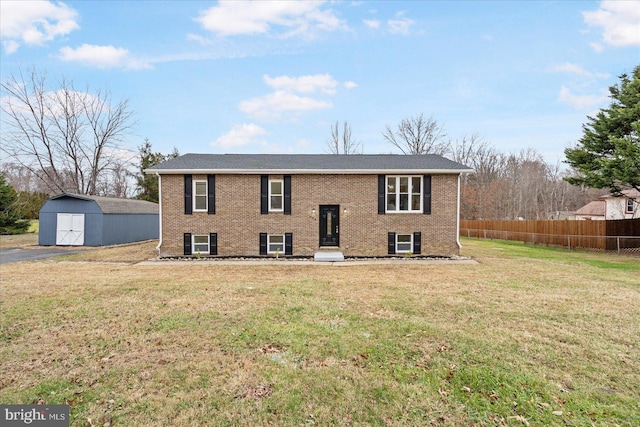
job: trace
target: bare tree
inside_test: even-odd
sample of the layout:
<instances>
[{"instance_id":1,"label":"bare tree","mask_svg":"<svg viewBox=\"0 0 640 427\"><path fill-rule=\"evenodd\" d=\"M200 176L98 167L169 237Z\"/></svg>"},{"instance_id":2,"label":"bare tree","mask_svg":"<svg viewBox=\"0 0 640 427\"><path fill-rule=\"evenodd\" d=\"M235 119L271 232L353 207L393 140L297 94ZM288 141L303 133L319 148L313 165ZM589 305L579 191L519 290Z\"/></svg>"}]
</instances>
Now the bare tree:
<instances>
[{"instance_id":1,"label":"bare tree","mask_svg":"<svg viewBox=\"0 0 640 427\"><path fill-rule=\"evenodd\" d=\"M467 219L542 219L557 216L560 211L573 211L598 196L593 190L581 189L572 186L563 180L567 173L560 168L560 163L552 164L545 162L541 154L532 149L523 150L518 153L501 153L475 133L449 143L449 149L446 155L453 160L467 165L474 169L474 173L461 177L461 217Z\"/></svg>"},{"instance_id":2,"label":"bare tree","mask_svg":"<svg viewBox=\"0 0 640 427\"><path fill-rule=\"evenodd\" d=\"M87 90L77 91L71 81L62 79L54 90L48 90L46 76L31 69L26 78L21 70L18 75L12 75L0 85L4 96L2 107L4 114L1 151L29 171L46 186L48 193L71 192L82 194L97 194L114 171L121 169L118 147L135 123L127 100L112 104L110 93L106 91L91 93Z\"/></svg>"},{"instance_id":3,"label":"bare tree","mask_svg":"<svg viewBox=\"0 0 640 427\"><path fill-rule=\"evenodd\" d=\"M425 119L422 113L418 116L402 120L395 131L387 124L382 134L383 138L397 148L401 150L403 154L437 154L442 155L446 153L449 145L443 140L446 135L444 128L432 117Z\"/></svg>"},{"instance_id":4,"label":"bare tree","mask_svg":"<svg viewBox=\"0 0 640 427\"><path fill-rule=\"evenodd\" d=\"M353 140L351 127L348 122L344 121L342 135L340 135L339 128L339 122L336 120L335 126L331 125L331 134L330 138L327 142L327 146L331 154L346 154L344 155L356 154L358 149L361 148L361 144L354 139Z\"/></svg>"},{"instance_id":5,"label":"bare tree","mask_svg":"<svg viewBox=\"0 0 640 427\"><path fill-rule=\"evenodd\" d=\"M499 179L504 163L504 156L500 153L477 133L474 133L470 136L465 135L461 138L453 142L449 142L446 154L450 159L473 168L475 173L462 176L461 187L462 194L461 207L461 216L466 219L499 218L497 211L501 205L499 201L505 186Z\"/></svg>"}]
</instances>

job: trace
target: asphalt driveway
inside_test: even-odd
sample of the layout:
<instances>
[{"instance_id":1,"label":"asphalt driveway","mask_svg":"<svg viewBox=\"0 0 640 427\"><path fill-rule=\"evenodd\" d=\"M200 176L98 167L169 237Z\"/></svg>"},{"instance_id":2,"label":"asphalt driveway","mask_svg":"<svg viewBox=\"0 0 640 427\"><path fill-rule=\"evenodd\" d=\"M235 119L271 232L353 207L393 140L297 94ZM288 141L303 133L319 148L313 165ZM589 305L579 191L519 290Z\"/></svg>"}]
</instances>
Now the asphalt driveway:
<instances>
[{"instance_id":1,"label":"asphalt driveway","mask_svg":"<svg viewBox=\"0 0 640 427\"><path fill-rule=\"evenodd\" d=\"M80 252L72 250L56 248L50 248L27 249L15 248L4 248L0 249L0 264L4 264L35 260L50 258L57 256L74 254Z\"/></svg>"}]
</instances>

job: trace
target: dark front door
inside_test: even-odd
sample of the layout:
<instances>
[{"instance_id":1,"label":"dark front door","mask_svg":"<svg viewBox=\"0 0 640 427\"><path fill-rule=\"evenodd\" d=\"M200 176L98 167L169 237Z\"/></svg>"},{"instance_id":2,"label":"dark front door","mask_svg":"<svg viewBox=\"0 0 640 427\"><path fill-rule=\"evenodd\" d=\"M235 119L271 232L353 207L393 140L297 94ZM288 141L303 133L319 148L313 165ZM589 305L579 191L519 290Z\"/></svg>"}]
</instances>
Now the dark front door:
<instances>
[{"instance_id":1,"label":"dark front door","mask_svg":"<svg viewBox=\"0 0 640 427\"><path fill-rule=\"evenodd\" d=\"M339 246L339 205L320 205L320 219L319 224L320 246Z\"/></svg>"}]
</instances>

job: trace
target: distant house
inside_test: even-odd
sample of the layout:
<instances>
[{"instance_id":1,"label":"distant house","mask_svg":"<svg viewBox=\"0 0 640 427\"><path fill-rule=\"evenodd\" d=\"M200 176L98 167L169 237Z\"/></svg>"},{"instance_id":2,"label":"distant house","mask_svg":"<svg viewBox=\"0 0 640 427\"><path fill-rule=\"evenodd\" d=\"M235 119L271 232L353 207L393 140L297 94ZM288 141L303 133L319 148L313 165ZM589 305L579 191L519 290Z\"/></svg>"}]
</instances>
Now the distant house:
<instances>
[{"instance_id":1,"label":"distant house","mask_svg":"<svg viewBox=\"0 0 640 427\"><path fill-rule=\"evenodd\" d=\"M141 241L158 238L158 204L146 201L64 193L53 197L46 201L39 213L39 244L46 246L58 245L65 246L102 246Z\"/></svg>"},{"instance_id":2,"label":"distant house","mask_svg":"<svg viewBox=\"0 0 640 427\"><path fill-rule=\"evenodd\" d=\"M324 250L349 256L383 256L401 254L454 255L459 253L460 174L472 172L468 167L436 155L246 155L186 154L149 168L146 173L158 174L160 190L160 254L168 256L257 256L261 255L316 256Z\"/></svg>"},{"instance_id":3,"label":"distant house","mask_svg":"<svg viewBox=\"0 0 640 427\"><path fill-rule=\"evenodd\" d=\"M604 200L598 200L590 202L586 205L582 207L575 212L575 220L604 220L605 216L606 204Z\"/></svg>"},{"instance_id":4,"label":"distant house","mask_svg":"<svg viewBox=\"0 0 640 427\"><path fill-rule=\"evenodd\" d=\"M576 211L576 219L581 220L602 220L631 219L640 218L640 191L633 189L622 191L622 196L617 197L610 195L601 196L595 201L589 203Z\"/></svg>"},{"instance_id":5,"label":"distant house","mask_svg":"<svg viewBox=\"0 0 640 427\"><path fill-rule=\"evenodd\" d=\"M605 212L605 219L631 219L640 218L640 191L633 189L622 191L622 197L616 197L609 195L602 197L606 203Z\"/></svg>"}]
</instances>

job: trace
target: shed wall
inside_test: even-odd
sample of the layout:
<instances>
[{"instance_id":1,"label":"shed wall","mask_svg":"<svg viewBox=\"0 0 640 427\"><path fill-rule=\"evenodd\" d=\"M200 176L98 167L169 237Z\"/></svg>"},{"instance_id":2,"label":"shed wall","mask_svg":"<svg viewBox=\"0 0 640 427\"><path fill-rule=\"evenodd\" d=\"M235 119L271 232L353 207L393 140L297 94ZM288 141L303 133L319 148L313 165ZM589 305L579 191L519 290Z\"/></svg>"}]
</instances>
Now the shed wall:
<instances>
[{"instance_id":1,"label":"shed wall","mask_svg":"<svg viewBox=\"0 0 640 427\"><path fill-rule=\"evenodd\" d=\"M51 246L56 244L57 216L58 213L76 213L85 215L84 234L84 246L100 246L102 241L103 215L96 202L67 197L56 199L46 201L40 211L39 240L39 244L45 246Z\"/></svg>"},{"instance_id":2,"label":"shed wall","mask_svg":"<svg viewBox=\"0 0 640 427\"><path fill-rule=\"evenodd\" d=\"M157 239L159 235L159 223L157 214L108 214L103 216L103 230L102 234L103 238L102 245L109 245L127 243L153 239Z\"/></svg>"},{"instance_id":3,"label":"shed wall","mask_svg":"<svg viewBox=\"0 0 640 427\"><path fill-rule=\"evenodd\" d=\"M71 197L63 197L46 201L40 211L39 244L45 246L51 246L56 245L57 213L76 213L85 215L84 234L84 246L101 246L134 242L158 238L158 214L103 214L97 203L92 200L84 200Z\"/></svg>"}]
</instances>

